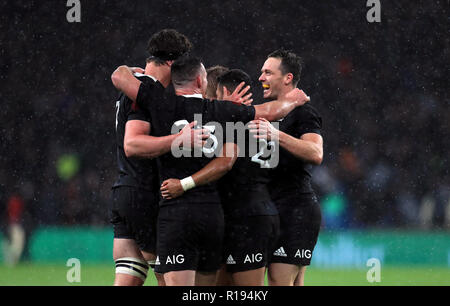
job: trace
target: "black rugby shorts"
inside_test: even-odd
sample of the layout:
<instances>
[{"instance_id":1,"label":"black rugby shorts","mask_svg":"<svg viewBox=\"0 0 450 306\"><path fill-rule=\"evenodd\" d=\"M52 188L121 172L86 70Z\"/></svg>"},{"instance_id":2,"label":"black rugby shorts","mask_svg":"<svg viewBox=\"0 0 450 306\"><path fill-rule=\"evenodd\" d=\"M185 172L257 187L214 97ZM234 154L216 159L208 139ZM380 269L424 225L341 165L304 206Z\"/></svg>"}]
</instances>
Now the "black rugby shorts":
<instances>
[{"instance_id":1,"label":"black rugby shorts","mask_svg":"<svg viewBox=\"0 0 450 306\"><path fill-rule=\"evenodd\" d=\"M157 193L135 187L127 186L119 186L112 189L112 200L109 214L110 218L110 222L113 226L114 238L125 239L134 239L141 250L151 253L156 253L156 230L157 218L159 207L159 201Z\"/></svg>"},{"instance_id":2,"label":"black rugby shorts","mask_svg":"<svg viewBox=\"0 0 450 306\"><path fill-rule=\"evenodd\" d=\"M306 266L310 265L311 260L321 227L321 213L320 206L316 197L314 194L303 194L299 195L292 195L282 199L275 201L280 217L280 234L277 245L271 258L270 263L282 263Z\"/></svg>"},{"instance_id":3,"label":"black rugby shorts","mask_svg":"<svg viewBox=\"0 0 450 306\"><path fill-rule=\"evenodd\" d=\"M222 256L224 225L224 218L222 208L220 204L214 204L176 203L178 204L164 206L160 207L157 229L157 259L155 265L155 272L161 273L165 273L173 271L190 270L205 272L216 272L220 267Z\"/></svg>"},{"instance_id":4,"label":"black rugby shorts","mask_svg":"<svg viewBox=\"0 0 450 306\"><path fill-rule=\"evenodd\" d=\"M271 257L277 242L279 234L279 215L271 216L250 216L235 218L225 218L225 225L224 251L223 262L226 266L227 271L232 273L252 270L267 266Z\"/></svg>"}]
</instances>

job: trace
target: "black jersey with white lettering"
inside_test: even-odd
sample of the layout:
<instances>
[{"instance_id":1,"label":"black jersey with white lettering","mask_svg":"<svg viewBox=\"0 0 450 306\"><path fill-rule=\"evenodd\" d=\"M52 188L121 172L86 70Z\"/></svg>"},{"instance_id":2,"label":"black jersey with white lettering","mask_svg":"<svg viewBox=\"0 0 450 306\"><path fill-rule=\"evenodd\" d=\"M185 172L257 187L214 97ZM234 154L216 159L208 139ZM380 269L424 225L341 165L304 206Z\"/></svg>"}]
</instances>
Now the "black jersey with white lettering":
<instances>
[{"instance_id":1,"label":"black jersey with white lettering","mask_svg":"<svg viewBox=\"0 0 450 306\"><path fill-rule=\"evenodd\" d=\"M295 157L280 146L279 166L272 171L271 178L271 182L269 186L272 198L275 200L283 198L287 196L314 192L311 185L311 172L312 165L305 162ZM280 123L280 131L284 132L296 138L298 138L307 133L312 133L321 134L322 120L316 109L309 103L306 104L291 111Z\"/></svg>"},{"instance_id":2,"label":"black jersey with white lettering","mask_svg":"<svg viewBox=\"0 0 450 306\"><path fill-rule=\"evenodd\" d=\"M122 93L120 93L119 99L116 103L116 139L117 151L118 173L119 176L113 187L124 186L129 186L141 188L151 191L159 190L158 185L158 180L156 164L156 160L127 157L124 150L124 140L126 123L131 120L140 120L150 122L148 114L139 108L136 103L135 103ZM154 81L151 77L140 74L136 74L136 77L142 82L146 83L150 81L153 83Z\"/></svg>"},{"instance_id":3,"label":"black jersey with white lettering","mask_svg":"<svg viewBox=\"0 0 450 306\"><path fill-rule=\"evenodd\" d=\"M198 95L186 96L178 96L164 92L159 82L140 84L136 103L148 111L152 125L152 132L156 136L166 136L178 131L184 125L195 120L201 127L214 127L209 141L218 144L216 152L221 150L221 139L226 137L224 126L226 122L242 121L246 123L254 119L255 113L254 107L207 100ZM167 179L172 178L182 179L189 176L203 168L214 156L205 156L208 148L203 148L203 153L198 151L186 152L185 156L177 157L171 152L160 156L157 160L160 183ZM160 204L165 205L180 203L186 203L221 204L215 182L188 190L180 198L169 200L163 199ZM175 123L179 123L179 128L173 129ZM210 124L213 120L217 124Z\"/></svg>"},{"instance_id":4,"label":"black jersey with white lettering","mask_svg":"<svg viewBox=\"0 0 450 306\"><path fill-rule=\"evenodd\" d=\"M245 133L239 132L240 135L235 131L235 138L239 148L239 155L233 167L218 183L223 208L226 216L231 218L236 217L266 215L277 215L278 213L274 203L272 203L267 185L270 181L269 174L269 170L271 159L267 158L272 154L268 151L274 151L274 143L268 143L264 140L257 140L252 137L246 128ZM239 136L245 138L239 141Z\"/></svg>"}]
</instances>

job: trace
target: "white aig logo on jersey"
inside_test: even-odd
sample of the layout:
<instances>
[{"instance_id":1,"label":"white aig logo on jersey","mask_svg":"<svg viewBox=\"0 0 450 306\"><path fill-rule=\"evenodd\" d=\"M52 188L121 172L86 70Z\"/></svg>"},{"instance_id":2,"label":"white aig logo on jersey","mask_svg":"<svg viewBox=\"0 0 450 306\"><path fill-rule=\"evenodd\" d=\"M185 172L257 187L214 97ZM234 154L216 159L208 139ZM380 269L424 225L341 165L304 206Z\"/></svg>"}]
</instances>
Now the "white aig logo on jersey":
<instances>
[{"instance_id":1,"label":"white aig logo on jersey","mask_svg":"<svg viewBox=\"0 0 450 306\"><path fill-rule=\"evenodd\" d=\"M166 263L167 264L182 264L184 261L184 255L180 254L178 255L167 256Z\"/></svg>"},{"instance_id":2,"label":"white aig logo on jersey","mask_svg":"<svg viewBox=\"0 0 450 306\"><path fill-rule=\"evenodd\" d=\"M248 255L248 254L245 256L244 263L250 263L261 262L262 258L262 254L260 253L256 253L258 254L254 254Z\"/></svg>"}]
</instances>

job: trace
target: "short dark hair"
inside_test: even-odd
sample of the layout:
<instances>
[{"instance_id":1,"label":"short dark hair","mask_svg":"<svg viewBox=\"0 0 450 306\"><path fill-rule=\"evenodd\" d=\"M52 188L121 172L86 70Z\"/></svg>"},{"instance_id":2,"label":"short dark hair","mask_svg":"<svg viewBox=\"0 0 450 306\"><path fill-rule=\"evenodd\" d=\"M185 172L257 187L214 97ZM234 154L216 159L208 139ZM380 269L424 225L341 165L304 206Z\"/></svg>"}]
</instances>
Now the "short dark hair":
<instances>
[{"instance_id":1,"label":"short dark hair","mask_svg":"<svg viewBox=\"0 0 450 306\"><path fill-rule=\"evenodd\" d=\"M192 44L186 36L173 29L164 29L154 34L153 34L148 43L147 50L150 56L147 60L148 62L152 61L158 64L163 64L167 61L171 60L175 60L189 52L192 48Z\"/></svg>"},{"instance_id":2,"label":"short dark hair","mask_svg":"<svg viewBox=\"0 0 450 306\"><path fill-rule=\"evenodd\" d=\"M218 78L224 73L230 70L229 69L229 68L223 66L217 65L215 66L210 67L206 70L207 72L207 77L208 85L206 91L206 96L214 98L216 98L216 92L218 84Z\"/></svg>"},{"instance_id":3,"label":"short dark hair","mask_svg":"<svg viewBox=\"0 0 450 306\"><path fill-rule=\"evenodd\" d=\"M225 86L229 92L233 92L240 83L244 82L248 85L252 84L251 83L251 78L247 73L242 70L238 69L232 69L219 76L218 79L218 84L220 87L221 92L224 85Z\"/></svg>"},{"instance_id":4,"label":"short dark hair","mask_svg":"<svg viewBox=\"0 0 450 306\"><path fill-rule=\"evenodd\" d=\"M281 59L280 69L283 74L284 75L288 73L293 73L293 83L295 87L299 82L303 64L302 58L290 50L279 49L269 54L268 58L269 57Z\"/></svg>"},{"instance_id":5,"label":"short dark hair","mask_svg":"<svg viewBox=\"0 0 450 306\"><path fill-rule=\"evenodd\" d=\"M197 57L186 55L188 56L183 56L174 61L174 62L171 66L171 73L172 81L174 85L183 85L194 80L198 75L200 71L202 63L201 59Z\"/></svg>"}]
</instances>

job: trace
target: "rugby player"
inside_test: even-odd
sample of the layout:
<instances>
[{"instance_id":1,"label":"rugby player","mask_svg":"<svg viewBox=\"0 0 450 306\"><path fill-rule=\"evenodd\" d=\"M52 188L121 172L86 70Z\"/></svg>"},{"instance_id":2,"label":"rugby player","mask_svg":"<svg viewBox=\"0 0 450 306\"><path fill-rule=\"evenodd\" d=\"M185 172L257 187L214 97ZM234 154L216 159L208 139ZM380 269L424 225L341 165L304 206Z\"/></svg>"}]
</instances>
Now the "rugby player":
<instances>
[{"instance_id":1,"label":"rugby player","mask_svg":"<svg viewBox=\"0 0 450 306\"><path fill-rule=\"evenodd\" d=\"M117 159L119 176L113 187L112 196L112 206L110 210L110 218L114 231L113 256L116 266L115 285L142 285L145 281L148 270L148 265L152 266L156 257L156 225L159 197L159 185L155 160L149 159L169 151L173 141L179 142L202 139L197 135L205 131L192 129L193 123L177 134L161 137L150 136L150 123L149 116L121 92L119 99L116 103L116 127ZM165 88L170 84L170 64L177 58L191 49L191 44L185 36L172 29L165 29L153 35L149 41L148 46L149 57L145 69L133 69L139 72L134 74L136 78L145 83L157 78ZM165 285L161 275L155 274L159 285Z\"/></svg>"},{"instance_id":2,"label":"rugby player","mask_svg":"<svg viewBox=\"0 0 450 306\"><path fill-rule=\"evenodd\" d=\"M216 91L217 89L217 78L222 74L228 71L230 69L228 68L220 65L216 65L206 69L207 75L207 86L205 94L205 98L211 100L217 99Z\"/></svg>"},{"instance_id":3,"label":"rugby player","mask_svg":"<svg viewBox=\"0 0 450 306\"><path fill-rule=\"evenodd\" d=\"M219 193L225 217L225 230L223 258L226 269L222 268L218 276L217 285L258 286L264 286L265 272L268 261L274 250L275 244L278 238L279 226L278 213L274 204L271 199L266 185L269 181L267 169L262 168L261 160L249 155L250 149L249 133L245 132L245 141L238 143L243 147L238 151L245 152L238 159L229 173L218 182ZM235 90L237 86L243 82L250 85L251 79L244 71L237 69L232 69L220 75L217 79L218 86L216 90L217 98L221 100ZM183 189L179 179L170 179L163 182L161 189L163 198L174 198L183 194ZM211 167L211 163L207 165L211 170L206 172L210 177L210 181L215 180L219 176L215 174L221 170ZM195 182L198 182L197 177L202 170L192 176ZM266 144L260 148L263 150L267 148Z\"/></svg>"},{"instance_id":4,"label":"rugby player","mask_svg":"<svg viewBox=\"0 0 450 306\"><path fill-rule=\"evenodd\" d=\"M163 199L160 203L160 210L158 218L158 255L156 269L163 274L167 285L213 284L216 272L220 265L222 246L218 241L222 241L223 231L223 214L218 193L214 185L210 183L195 188L176 199ZM138 105L148 110L152 124L152 129L156 136L171 133L173 125L182 119L186 121L194 119L195 114L201 114L206 122L216 121L220 123L241 121L245 123L253 119L263 117L273 120L283 117L293 109L307 100L306 95L298 89L293 91L286 101L278 101L250 107L240 104L212 102L203 98L207 84L206 71L200 60L190 57L179 60L172 64L172 81L177 95L164 94L164 89L159 82L143 83L132 76L132 71L126 66L119 67L112 75L113 84L130 98L137 101ZM161 182L172 177L180 180L185 192L197 184L190 175L203 168L210 160L205 158L190 158L186 157L176 158L171 153L158 157L158 169ZM242 101L242 97L237 96L237 102ZM240 92L242 84L235 90Z\"/></svg>"},{"instance_id":5,"label":"rugby player","mask_svg":"<svg viewBox=\"0 0 450 306\"><path fill-rule=\"evenodd\" d=\"M313 251L316 244L321 224L321 213L318 201L311 186L311 177L310 170L313 165L320 165L323 158L323 140L321 134L322 121L317 111L311 104L309 103L295 109L284 118L280 123L278 131L268 120L262 119L254 121L249 126L257 139L275 140L279 142L280 150L279 165L272 173L269 188L271 196L277 207L280 218L280 237L269 266L268 273L269 284L286 286L303 285L306 268L310 263ZM299 81L302 67L301 58L292 52L280 49L270 54L262 67L259 80L264 88L264 99L281 99L294 88L296 88Z\"/></svg>"}]
</instances>

